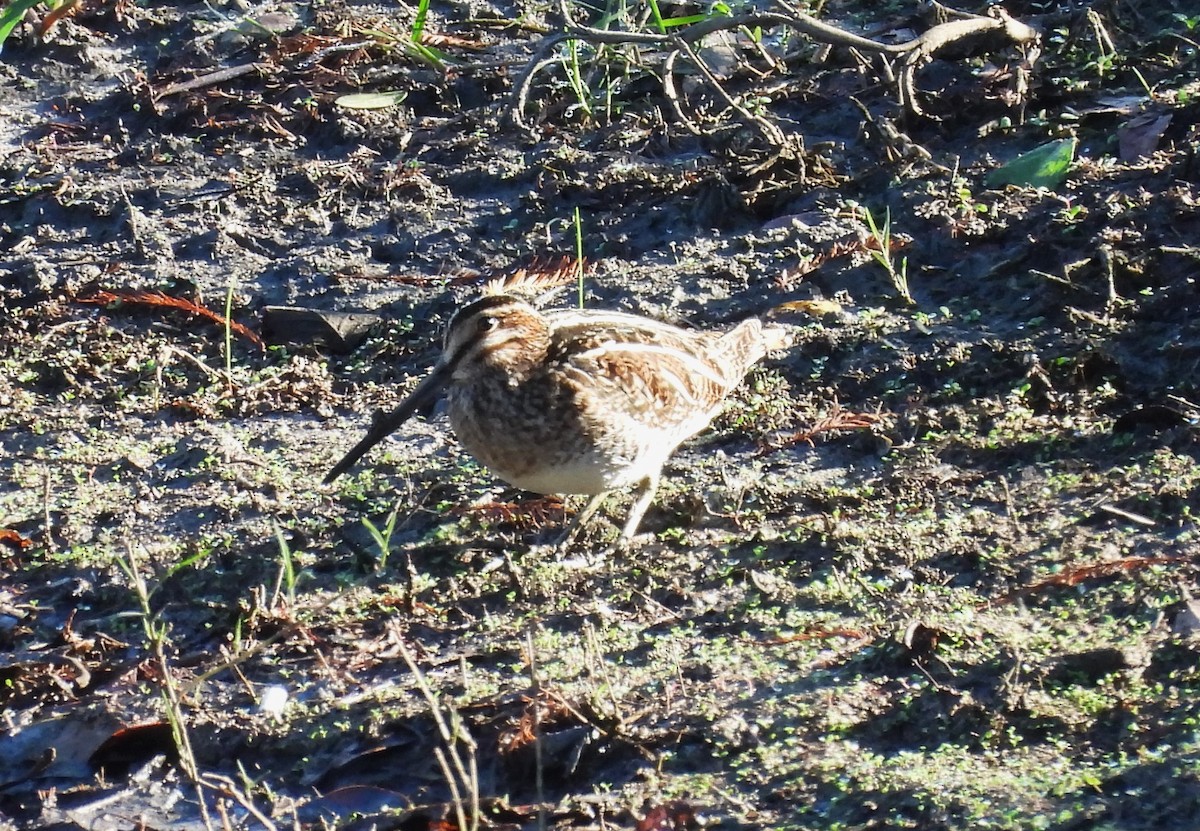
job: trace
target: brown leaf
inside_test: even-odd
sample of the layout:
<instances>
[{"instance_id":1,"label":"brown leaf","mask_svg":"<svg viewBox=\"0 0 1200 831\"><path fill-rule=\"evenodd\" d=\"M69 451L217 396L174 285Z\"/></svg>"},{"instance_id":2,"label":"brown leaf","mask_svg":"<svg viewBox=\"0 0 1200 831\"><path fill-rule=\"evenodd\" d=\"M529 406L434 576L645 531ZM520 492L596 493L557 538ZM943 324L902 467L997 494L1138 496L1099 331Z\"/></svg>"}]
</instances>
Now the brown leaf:
<instances>
[{"instance_id":1,"label":"brown leaf","mask_svg":"<svg viewBox=\"0 0 1200 831\"><path fill-rule=\"evenodd\" d=\"M227 319L222 315L188 300L171 296L159 291L116 291L96 290L92 295L76 298L78 302L105 305L118 301L149 306L172 308L207 319L221 326L228 325L231 330L253 343L261 349L265 349L265 345L259 336L242 324Z\"/></svg>"},{"instance_id":2,"label":"brown leaf","mask_svg":"<svg viewBox=\"0 0 1200 831\"><path fill-rule=\"evenodd\" d=\"M857 629L839 628L831 629L815 629L793 635L756 640L755 642L765 645L782 645L813 640L820 640L838 637L853 639L861 639L866 637L865 633Z\"/></svg>"},{"instance_id":3,"label":"brown leaf","mask_svg":"<svg viewBox=\"0 0 1200 831\"><path fill-rule=\"evenodd\" d=\"M701 827L694 811L688 804L681 801L677 801L649 809L642 820L635 825L635 831L690 831Z\"/></svg>"},{"instance_id":4,"label":"brown leaf","mask_svg":"<svg viewBox=\"0 0 1200 831\"><path fill-rule=\"evenodd\" d=\"M1157 148L1160 139L1172 120L1172 114L1157 116L1153 113L1145 113L1131 119L1118 129L1117 134L1120 159L1128 163L1136 162L1139 158L1150 156Z\"/></svg>"},{"instance_id":5,"label":"brown leaf","mask_svg":"<svg viewBox=\"0 0 1200 831\"><path fill-rule=\"evenodd\" d=\"M16 531L8 528L0 528L0 542L6 543L15 547L20 550L24 550L28 548L32 545L32 541L23 537Z\"/></svg>"},{"instance_id":6,"label":"brown leaf","mask_svg":"<svg viewBox=\"0 0 1200 831\"><path fill-rule=\"evenodd\" d=\"M502 754L511 754L537 741L538 733L554 727L562 727L564 723L575 724L582 723L582 719L576 717L577 713L557 694L549 690L542 690L534 697L522 697L525 706L518 720L499 735L497 743Z\"/></svg>"},{"instance_id":7,"label":"brown leaf","mask_svg":"<svg viewBox=\"0 0 1200 831\"><path fill-rule=\"evenodd\" d=\"M458 48L472 50L482 50L486 48L486 44L476 40L450 35L429 32L425 31L421 35L419 42L423 45L441 49L452 48Z\"/></svg>"},{"instance_id":8,"label":"brown leaf","mask_svg":"<svg viewBox=\"0 0 1200 831\"><path fill-rule=\"evenodd\" d=\"M882 420L882 416L878 414L852 412L843 410L835 400L829 413L810 427L784 437L775 443L761 447L756 454L760 456L770 454L799 443L805 443L812 446L814 438L821 433L830 431L867 429L877 424Z\"/></svg>"},{"instance_id":9,"label":"brown leaf","mask_svg":"<svg viewBox=\"0 0 1200 831\"><path fill-rule=\"evenodd\" d=\"M842 306L835 301L822 299L812 299L810 300L797 300L785 302L772 308L771 311L797 311L806 313L815 317L820 317L830 314L840 314L844 311Z\"/></svg>"},{"instance_id":10,"label":"brown leaf","mask_svg":"<svg viewBox=\"0 0 1200 831\"><path fill-rule=\"evenodd\" d=\"M996 605L1002 605L1024 596L1036 593L1050 587L1070 587L1092 578L1108 576L1124 572L1129 572L1154 565L1181 564L1190 562L1190 558L1175 556L1132 556L1109 561L1087 564L1070 569L1004 595L990 603Z\"/></svg>"},{"instance_id":11,"label":"brown leaf","mask_svg":"<svg viewBox=\"0 0 1200 831\"><path fill-rule=\"evenodd\" d=\"M527 500L520 503L508 502L491 502L454 509L454 513L466 514L478 516L489 522L512 525L521 530L538 530L561 519L564 511L564 506L562 500L551 495Z\"/></svg>"},{"instance_id":12,"label":"brown leaf","mask_svg":"<svg viewBox=\"0 0 1200 831\"><path fill-rule=\"evenodd\" d=\"M543 261L537 258L527 266L520 267L509 274L489 281L484 288L483 295L491 295L514 292L528 294L569 285L587 270L587 261L562 256L556 260Z\"/></svg>"}]
</instances>

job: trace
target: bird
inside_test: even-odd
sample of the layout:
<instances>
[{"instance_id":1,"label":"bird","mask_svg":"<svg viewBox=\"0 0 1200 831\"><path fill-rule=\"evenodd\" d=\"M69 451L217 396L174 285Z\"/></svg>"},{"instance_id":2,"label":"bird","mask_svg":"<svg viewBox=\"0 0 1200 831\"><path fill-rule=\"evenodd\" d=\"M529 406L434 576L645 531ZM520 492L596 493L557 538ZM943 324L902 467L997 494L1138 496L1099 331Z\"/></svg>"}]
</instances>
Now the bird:
<instances>
[{"instance_id":1,"label":"bird","mask_svg":"<svg viewBox=\"0 0 1200 831\"><path fill-rule=\"evenodd\" d=\"M633 486L636 494L614 549L627 549L656 493L664 465L680 444L705 429L752 367L769 352L787 346L786 329L751 317L724 331L687 329L635 314L595 309L540 309L517 293L498 289L458 308L445 328L441 356L430 372L392 412L377 411L366 436L331 469L324 482L331 483L355 464L367 451L445 391L450 424L461 445L498 477L519 489L545 494L584 494L592 497L568 527L562 545L593 515L609 492Z\"/></svg>"}]
</instances>

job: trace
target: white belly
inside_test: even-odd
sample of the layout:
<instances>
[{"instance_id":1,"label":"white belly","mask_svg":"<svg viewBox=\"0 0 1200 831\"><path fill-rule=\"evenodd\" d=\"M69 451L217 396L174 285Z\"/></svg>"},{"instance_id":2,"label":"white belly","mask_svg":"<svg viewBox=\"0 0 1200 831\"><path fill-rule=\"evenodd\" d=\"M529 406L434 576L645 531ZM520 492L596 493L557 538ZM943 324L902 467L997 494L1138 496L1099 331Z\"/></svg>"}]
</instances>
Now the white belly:
<instances>
[{"instance_id":1,"label":"white belly","mask_svg":"<svg viewBox=\"0 0 1200 831\"><path fill-rule=\"evenodd\" d=\"M542 494L596 494L633 485L658 472L675 448L674 437L659 431L645 431L644 441L604 443L583 447L574 440L556 441L554 437L543 437L540 442L527 440L512 433L493 431L474 431L461 422L456 430L464 447L497 476L515 487Z\"/></svg>"},{"instance_id":2,"label":"white belly","mask_svg":"<svg viewBox=\"0 0 1200 831\"><path fill-rule=\"evenodd\" d=\"M587 494L592 495L629 485L644 477L637 475L640 465L616 467L598 460L577 459L555 465L535 468L519 475L509 475L509 472L494 468L494 472L503 479L518 488L544 494Z\"/></svg>"}]
</instances>

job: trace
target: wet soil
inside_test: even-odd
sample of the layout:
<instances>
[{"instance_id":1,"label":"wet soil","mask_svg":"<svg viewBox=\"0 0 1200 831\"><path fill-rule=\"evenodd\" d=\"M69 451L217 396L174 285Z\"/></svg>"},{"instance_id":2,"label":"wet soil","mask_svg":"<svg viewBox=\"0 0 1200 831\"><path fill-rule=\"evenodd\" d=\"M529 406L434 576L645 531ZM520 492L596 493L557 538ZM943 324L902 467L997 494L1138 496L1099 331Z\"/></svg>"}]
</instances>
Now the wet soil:
<instances>
[{"instance_id":1,"label":"wet soil","mask_svg":"<svg viewBox=\"0 0 1200 831\"><path fill-rule=\"evenodd\" d=\"M1196 646L1200 208L1198 40L1186 3L1009 4L1008 13L1042 32L1038 47L995 38L948 47L916 70L916 113L876 58L770 26L696 43L711 80L666 43L542 47L564 26L559 7L491 2L432 4L419 50L410 41L416 8L359 4L81 3L40 38L41 8L15 29L0 58L0 680L10 750L0 761L0 825L106 828L296 825L451 829L478 793L485 828L1191 828L1200 802ZM711 429L678 451L633 550L584 569L561 561L550 545L577 505L509 490L458 447L439 409L412 421L335 486L320 484L329 468L437 359L441 326L492 277L553 268L584 253L583 303L707 329L762 315L789 327L795 344L756 368ZM881 41L903 41L933 26L914 6L827 3L820 18ZM1052 188L988 185L987 174L1020 154L1066 136L1078 139L1074 165ZM620 528L628 496L619 494L583 532L574 553L600 552ZM655 33L640 8L576 9L591 26ZM344 94L399 92L388 107L362 110ZM710 10L664 4L665 18ZM576 304L574 283L548 303Z\"/></svg>"}]
</instances>

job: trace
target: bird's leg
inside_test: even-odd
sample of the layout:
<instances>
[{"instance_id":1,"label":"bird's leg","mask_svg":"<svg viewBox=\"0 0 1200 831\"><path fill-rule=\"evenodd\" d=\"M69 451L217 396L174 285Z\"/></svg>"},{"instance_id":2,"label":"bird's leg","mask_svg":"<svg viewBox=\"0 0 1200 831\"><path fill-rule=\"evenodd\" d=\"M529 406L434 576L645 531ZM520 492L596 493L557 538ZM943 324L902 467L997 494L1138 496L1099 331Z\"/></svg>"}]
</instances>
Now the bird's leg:
<instances>
[{"instance_id":1,"label":"bird's leg","mask_svg":"<svg viewBox=\"0 0 1200 831\"><path fill-rule=\"evenodd\" d=\"M660 475L656 473L642 480L638 487L626 522L616 543L611 549L607 549L600 555L599 560L603 560L606 554L627 549L656 493ZM572 520L558 544L560 555L564 553L580 527L596 512L608 492L604 492L593 496L585 506Z\"/></svg>"},{"instance_id":2,"label":"bird's leg","mask_svg":"<svg viewBox=\"0 0 1200 831\"><path fill-rule=\"evenodd\" d=\"M655 472L644 479L638 488L626 522L616 544L616 550L622 550L628 547L638 528L656 493L660 478L659 473Z\"/></svg>"},{"instance_id":3,"label":"bird's leg","mask_svg":"<svg viewBox=\"0 0 1200 831\"><path fill-rule=\"evenodd\" d=\"M592 496L581 511L575 515L556 544L561 552L565 552L570 543L584 523L597 511L608 492L605 491Z\"/></svg>"}]
</instances>

